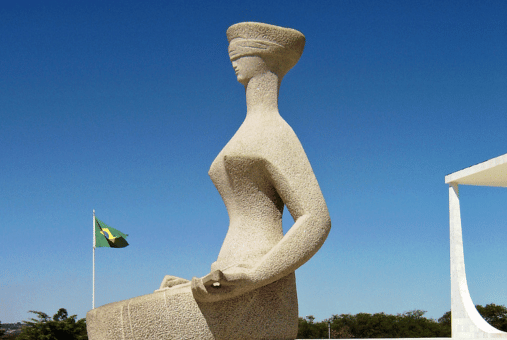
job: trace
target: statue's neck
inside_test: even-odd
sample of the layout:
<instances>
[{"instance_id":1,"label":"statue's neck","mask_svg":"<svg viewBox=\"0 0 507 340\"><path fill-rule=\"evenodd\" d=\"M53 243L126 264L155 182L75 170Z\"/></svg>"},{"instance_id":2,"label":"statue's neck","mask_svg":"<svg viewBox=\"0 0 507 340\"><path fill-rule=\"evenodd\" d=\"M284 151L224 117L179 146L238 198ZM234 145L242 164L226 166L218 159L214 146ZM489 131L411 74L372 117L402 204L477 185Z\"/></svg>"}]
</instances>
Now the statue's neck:
<instances>
[{"instance_id":1,"label":"statue's neck","mask_svg":"<svg viewBox=\"0 0 507 340\"><path fill-rule=\"evenodd\" d=\"M273 115L278 115L278 96L281 79L275 74L271 72L268 72L251 78L246 87L247 118L267 117Z\"/></svg>"}]
</instances>

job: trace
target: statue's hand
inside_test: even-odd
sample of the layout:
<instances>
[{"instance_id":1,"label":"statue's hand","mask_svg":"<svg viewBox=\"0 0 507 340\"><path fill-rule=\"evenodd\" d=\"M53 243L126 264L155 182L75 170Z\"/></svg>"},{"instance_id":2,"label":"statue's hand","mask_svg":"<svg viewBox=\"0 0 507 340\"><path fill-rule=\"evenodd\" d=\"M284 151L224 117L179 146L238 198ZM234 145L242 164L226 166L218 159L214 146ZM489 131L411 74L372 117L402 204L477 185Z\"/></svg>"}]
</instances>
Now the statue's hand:
<instances>
[{"instance_id":1,"label":"statue's hand","mask_svg":"<svg viewBox=\"0 0 507 340\"><path fill-rule=\"evenodd\" d=\"M169 275L166 275L163 280L160 286L159 290L162 290L173 287L177 285L183 284L189 282L189 280Z\"/></svg>"},{"instance_id":2,"label":"statue's hand","mask_svg":"<svg viewBox=\"0 0 507 340\"><path fill-rule=\"evenodd\" d=\"M194 277L192 280L191 287L194 297L197 301L204 302L215 302L235 297L243 294L255 288L253 286L253 282L249 274L249 269L242 267L234 267L223 270L225 271L216 270L201 278Z\"/></svg>"}]
</instances>

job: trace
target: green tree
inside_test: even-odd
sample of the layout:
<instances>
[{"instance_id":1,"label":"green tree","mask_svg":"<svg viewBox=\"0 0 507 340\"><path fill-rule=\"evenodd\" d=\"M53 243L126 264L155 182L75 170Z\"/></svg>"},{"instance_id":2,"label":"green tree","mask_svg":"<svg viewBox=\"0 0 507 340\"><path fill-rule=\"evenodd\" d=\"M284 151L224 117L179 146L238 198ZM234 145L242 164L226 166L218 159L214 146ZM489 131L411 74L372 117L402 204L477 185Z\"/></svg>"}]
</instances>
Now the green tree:
<instances>
[{"instance_id":1,"label":"green tree","mask_svg":"<svg viewBox=\"0 0 507 340\"><path fill-rule=\"evenodd\" d=\"M447 311L449 312L444 313L444 315L438 319L439 324L440 324L444 327L448 328L450 333L451 325L451 311Z\"/></svg>"},{"instance_id":2,"label":"green tree","mask_svg":"<svg viewBox=\"0 0 507 340\"><path fill-rule=\"evenodd\" d=\"M1 320L0 322L0 338L2 338L5 332L5 328L4 330L1 325Z\"/></svg>"},{"instance_id":3,"label":"green tree","mask_svg":"<svg viewBox=\"0 0 507 340\"><path fill-rule=\"evenodd\" d=\"M415 311L406 312L402 314L398 314L399 333L396 337L412 338L413 337L451 337L450 329L441 324L435 320L426 318L423 315L427 312L420 310L413 310Z\"/></svg>"},{"instance_id":4,"label":"green tree","mask_svg":"<svg viewBox=\"0 0 507 340\"><path fill-rule=\"evenodd\" d=\"M308 339L318 339L327 338L327 322L314 322L315 317L311 315L304 318L299 317L298 332L297 338Z\"/></svg>"},{"instance_id":5,"label":"green tree","mask_svg":"<svg viewBox=\"0 0 507 340\"><path fill-rule=\"evenodd\" d=\"M315 318L311 315L304 318L299 318L298 338L309 339L322 339L328 337L328 321L331 326L331 338L408 338L431 337L451 337L451 311L446 312L438 321L424 317L425 311L419 310L413 310L401 314L393 315L382 313L371 314L365 313L359 313L355 315L346 314L334 315L329 319L319 322L315 322ZM485 306L477 305L475 306L484 319L495 328L507 332L507 308L502 305L489 304Z\"/></svg>"},{"instance_id":6,"label":"green tree","mask_svg":"<svg viewBox=\"0 0 507 340\"><path fill-rule=\"evenodd\" d=\"M507 308L502 305L497 305L493 304L487 304L486 306L476 305L476 308L483 318L492 326L502 331L507 331Z\"/></svg>"},{"instance_id":7,"label":"green tree","mask_svg":"<svg viewBox=\"0 0 507 340\"><path fill-rule=\"evenodd\" d=\"M487 304L486 306L478 305L475 306L477 310L485 320L492 326L502 331L507 332L507 308L502 305L498 305L491 303L493 304ZM437 320L442 325L448 328L450 333L451 325L451 311L447 311L442 317Z\"/></svg>"},{"instance_id":8,"label":"green tree","mask_svg":"<svg viewBox=\"0 0 507 340\"><path fill-rule=\"evenodd\" d=\"M332 338L405 338L428 337L450 337L450 327L448 330L435 320L424 317L425 311L419 310L415 310L399 314L393 315L382 313L371 314L365 313L359 313L355 315L346 314L336 315L322 323L304 324L304 319L299 320L303 331L297 336L310 335L309 339L314 338L327 338L328 334L327 326L327 322L331 322L331 334ZM311 337L315 335L319 336Z\"/></svg>"},{"instance_id":9,"label":"green tree","mask_svg":"<svg viewBox=\"0 0 507 340\"><path fill-rule=\"evenodd\" d=\"M37 311L29 311L32 313L37 315L37 318L31 318L30 321L25 321L26 325L17 339L22 340L87 340L86 323L85 319L76 320L77 316L73 315L69 317L66 309L60 308L56 314L51 318L45 313Z\"/></svg>"}]
</instances>

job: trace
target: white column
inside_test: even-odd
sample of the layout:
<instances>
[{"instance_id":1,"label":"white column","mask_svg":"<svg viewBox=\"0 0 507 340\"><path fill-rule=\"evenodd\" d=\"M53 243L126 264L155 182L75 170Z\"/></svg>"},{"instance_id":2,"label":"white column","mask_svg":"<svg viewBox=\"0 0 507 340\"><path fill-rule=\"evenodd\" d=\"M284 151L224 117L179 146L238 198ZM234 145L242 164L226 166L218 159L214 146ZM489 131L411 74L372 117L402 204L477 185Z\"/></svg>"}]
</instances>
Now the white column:
<instances>
[{"instance_id":1,"label":"white column","mask_svg":"<svg viewBox=\"0 0 507 340\"><path fill-rule=\"evenodd\" d=\"M450 183L449 188L450 237L450 258L451 280L451 303L452 325L452 338L480 338L489 337L496 333L494 337L498 337L499 333L507 334L496 329L487 323L477 311L470 295L467 283L465 268L460 207L458 183Z\"/></svg>"}]
</instances>

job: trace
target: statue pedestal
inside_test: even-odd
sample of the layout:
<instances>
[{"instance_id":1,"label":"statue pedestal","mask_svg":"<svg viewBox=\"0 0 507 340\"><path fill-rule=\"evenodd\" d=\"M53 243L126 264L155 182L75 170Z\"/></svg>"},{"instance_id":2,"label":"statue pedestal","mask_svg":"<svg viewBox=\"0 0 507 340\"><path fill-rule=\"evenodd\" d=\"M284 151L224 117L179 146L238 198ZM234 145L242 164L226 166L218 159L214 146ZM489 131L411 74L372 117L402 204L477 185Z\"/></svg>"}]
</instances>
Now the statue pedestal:
<instances>
[{"instance_id":1,"label":"statue pedestal","mask_svg":"<svg viewBox=\"0 0 507 340\"><path fill-rule=\"evenodd\" d=\"M89 340L104 339L132 340L137 339L197 339L201 340L210 339L295 339L297 335L298 308L296 295L295 276L292 274L280 280L239 297L213 303L204 303L196 302L188 284L183 285L127 300L108 304L88 312L86 317Z\"/></svg>"}]
</instances>

